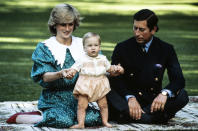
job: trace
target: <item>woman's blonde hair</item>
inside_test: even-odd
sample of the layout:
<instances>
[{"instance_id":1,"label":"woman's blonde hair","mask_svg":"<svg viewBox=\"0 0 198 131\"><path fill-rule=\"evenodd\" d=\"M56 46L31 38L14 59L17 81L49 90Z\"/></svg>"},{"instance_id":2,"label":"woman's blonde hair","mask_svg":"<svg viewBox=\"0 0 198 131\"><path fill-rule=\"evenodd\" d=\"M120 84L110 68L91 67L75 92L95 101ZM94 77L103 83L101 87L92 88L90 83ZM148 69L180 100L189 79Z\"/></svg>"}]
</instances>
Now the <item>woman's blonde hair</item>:
<instances>
[{"instance_id":1,"label":"woman's blonde hair","mask_svg":"<svg viewBox=\"0 0 198 131\"><path fill-rule=\"evenodd\" d=\"M79 28L80 22L80 14L77 9L72 6L68 4L60 4L56 6L52 9L48 22L48 27L50 31L53 34L51 35L55 35L57 34L56 27L57 24L69 23L74 22L74 28L73 32L78 26Z\"/></svg>"},{"instance_id":2,"label":"woman's blonde hair","mask_svg":"<svg viewBox=\"0 0 198 131\"><path fill-rule=\"evenodd\" d=\"M100 45L101 43L101 39L99 35L99 34L91 32L86 32L88 33L84 34L83 39L83 46L85 46L86 42L85 43L86 39L87 39L91 37L96 37L98 40Z\"/></svg>"}]
</instances>

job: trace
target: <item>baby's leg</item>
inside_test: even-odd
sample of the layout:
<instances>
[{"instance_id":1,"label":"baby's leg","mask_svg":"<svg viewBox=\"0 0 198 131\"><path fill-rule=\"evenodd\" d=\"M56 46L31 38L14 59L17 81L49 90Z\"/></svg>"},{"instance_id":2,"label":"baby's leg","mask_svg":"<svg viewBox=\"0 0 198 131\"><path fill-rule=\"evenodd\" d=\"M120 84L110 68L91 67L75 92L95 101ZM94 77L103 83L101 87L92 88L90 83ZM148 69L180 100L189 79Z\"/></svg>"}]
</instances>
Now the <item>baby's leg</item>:
<instances>
[{"instance_id":1,"label":"baby's leg","mask_svg":"<svg viewBox=\"0 0 198 131\"><path fill-rule=\"evenodd\" d=\"M86 110L88 106L88 100L87 96L79 95L78 98L78 109L77 114L78 124L77 125L73 125L72 127L69 128L84 128L85 127L84 124L86 112Z\"/></svg>"},{"instance_id":2,"label":"baby's leg","mask_svg":"<svg viewBox=\"0 0 198 131\"><path fill-rule=\"evenodd\" d=\"M103 121L104 126L111 128L112 126L112 125L108 123L108 107L106 97L105 95L104 97L97 101L98 105L99 106L102 118L102 123Z\"/></svg>"}]
</instances>

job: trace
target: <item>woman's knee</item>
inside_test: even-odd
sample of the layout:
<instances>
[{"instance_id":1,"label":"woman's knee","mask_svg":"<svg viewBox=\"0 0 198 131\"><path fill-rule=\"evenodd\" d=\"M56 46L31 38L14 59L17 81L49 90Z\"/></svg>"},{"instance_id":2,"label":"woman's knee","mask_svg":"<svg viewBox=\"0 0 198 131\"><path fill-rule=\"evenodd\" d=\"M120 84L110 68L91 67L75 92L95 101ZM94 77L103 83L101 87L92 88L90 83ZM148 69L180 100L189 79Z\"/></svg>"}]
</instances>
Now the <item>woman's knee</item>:
<instances>
[{"instance_id":1,"label":"woman's knee","mask_svg":"<svg viewBox=\"0 0 198 131\"><path fill-rule=\"evenodd\" d=\"M73 114L69 114L72 112L68 110L67 109L67 113L64 109L60 108L53 108L51 109L50 109L46 111L44 111L44 118L45 122L47 125L48 126L52 126L52 127L54 126L59 128L60 126L60 128L65 127L69 127L73 125L74 123L74 118Z\"/></svg>"}]
</instances>

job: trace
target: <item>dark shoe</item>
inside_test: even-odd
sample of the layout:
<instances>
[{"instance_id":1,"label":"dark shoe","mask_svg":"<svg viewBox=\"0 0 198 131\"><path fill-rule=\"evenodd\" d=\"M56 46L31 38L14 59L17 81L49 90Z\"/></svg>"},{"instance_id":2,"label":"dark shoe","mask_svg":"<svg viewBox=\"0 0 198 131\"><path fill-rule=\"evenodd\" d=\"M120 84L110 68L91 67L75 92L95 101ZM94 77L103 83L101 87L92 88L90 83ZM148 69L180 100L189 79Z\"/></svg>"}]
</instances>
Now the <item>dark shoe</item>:
<instances>
[{"instance_id":1,"label":"dark shoe","mask_svg":"<svg viewBox=\"0 0 198 131\"><path fill-rule=\"evenodd\" d=\"M16 123L16 119L18 115L40 115L42 114L38 111L35 111L31 112L20 112L13 115L6 121L7 123L12 124Z\"/></svg>"}]
</instances>

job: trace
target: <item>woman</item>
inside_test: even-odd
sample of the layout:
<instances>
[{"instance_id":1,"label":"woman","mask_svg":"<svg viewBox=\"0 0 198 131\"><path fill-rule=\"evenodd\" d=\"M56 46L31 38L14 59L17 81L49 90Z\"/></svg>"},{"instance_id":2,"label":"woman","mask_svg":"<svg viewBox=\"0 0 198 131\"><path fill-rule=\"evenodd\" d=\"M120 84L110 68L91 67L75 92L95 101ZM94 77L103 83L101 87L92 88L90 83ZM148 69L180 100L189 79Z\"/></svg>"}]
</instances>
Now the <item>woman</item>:
<instances>
[{"instance_id":1,"label":"woman","mask_svg":"<svg viewBox=\"0 0 198 131\"><path fill-rule=\"evenodd\" d=\"M32 55L32 59L34 63L31 74L31 76L35 82L39 82L39 83L43 88L40 98L38 102L38 109L42 111L42 117L38 112L37 115L31 113L15 115L16 124L17 123L36 123L35 126L44 126L60 128L69 127L77 123L77 101L74 97L72 93L75 84L78 76L78 73L70 80L65 78L67 74L67 70L66 69L71 67L78 58L79 60L84 53L82 39L77 37L72 36L73 31L79 26L80 22L80 15L76 9L72 6L68 4L60 4L55 7L52 11L48 23L49 29L53 36L46 40L38 44L35 50ZM85 125L88 126L95 126L101 124L101 118L98 110L88 107L86 114ZM28 119L29 122L25 119Z\"/></svg>"}]
</instances>

